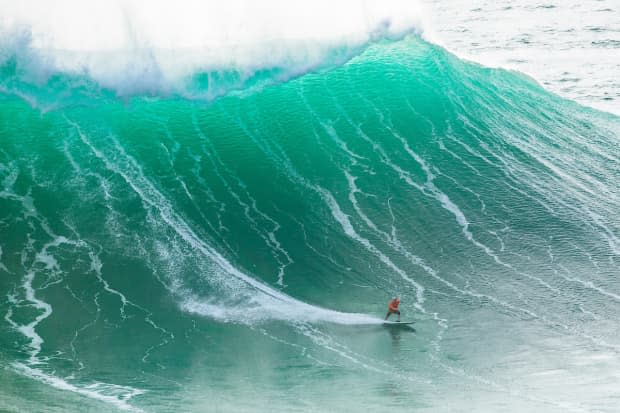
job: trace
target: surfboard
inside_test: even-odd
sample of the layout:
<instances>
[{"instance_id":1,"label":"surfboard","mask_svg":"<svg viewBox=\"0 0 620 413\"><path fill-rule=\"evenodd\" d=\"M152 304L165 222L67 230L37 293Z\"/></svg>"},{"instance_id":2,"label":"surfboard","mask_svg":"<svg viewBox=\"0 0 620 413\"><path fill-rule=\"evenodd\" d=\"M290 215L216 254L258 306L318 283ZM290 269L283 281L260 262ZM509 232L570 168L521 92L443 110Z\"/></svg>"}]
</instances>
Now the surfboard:
<instances>
[{"instance_id":1,"label":"surfboard","mask_svg":"<svg viewBox=\"0 0 620 413\"><path fill-rule=\"evenodd\" d=\"M385 321L384 320L383 325L393 326L406 325L410 325L416 323L413 321L403 321L399 322L393 321Z\"/></svg>"}]
</instances>

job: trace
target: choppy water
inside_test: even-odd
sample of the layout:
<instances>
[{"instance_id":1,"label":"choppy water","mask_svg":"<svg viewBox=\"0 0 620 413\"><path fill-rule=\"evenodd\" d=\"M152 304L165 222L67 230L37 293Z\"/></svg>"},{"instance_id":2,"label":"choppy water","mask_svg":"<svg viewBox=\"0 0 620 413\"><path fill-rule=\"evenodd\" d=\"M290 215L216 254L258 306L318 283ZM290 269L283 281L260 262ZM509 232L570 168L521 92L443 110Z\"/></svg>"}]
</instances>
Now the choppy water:
<instances>
[{"instance_id":1,"label":"choppy water","mask_svg":"<svg viewBox=\"0 0 620 413\"><path fill-rule=\"evenodd\" d=\"M84 75L60 72L34 82L24 70L26 56L10 55L0 67L0 275L0 361L0 407L7 411L103 411L126 410L154 412L255 411L376 411L388 408L435 412L466 411L614 412L618 407L620 283L617 266L620 253L620 120L614 115L585 108L546 91L526 75L467 62L413 34L401 40L379 40L347 63L210 101L161 93L118 95ZM416 320L415 330L386 328L379 323L390 295L401 294L403 318ZM197 81L189 86L204 91L205 85Z\"/></svg>"},{"instance_id":2,"label":"choppy water","mask_svg":"<svg viewBox=\"0 0 620 413\"><path fill-rule=\"evenodd\" d=\"M441 1L428 0L424 2L431 12L432 30L436 32L437 39L456 52L484 64L511 68L533 76L547 89L585 105L620 114L620 14L620 5L616 0L552 1L523 0L479 1L474 2L457 0Z\"/></svg>"}]
</instances>

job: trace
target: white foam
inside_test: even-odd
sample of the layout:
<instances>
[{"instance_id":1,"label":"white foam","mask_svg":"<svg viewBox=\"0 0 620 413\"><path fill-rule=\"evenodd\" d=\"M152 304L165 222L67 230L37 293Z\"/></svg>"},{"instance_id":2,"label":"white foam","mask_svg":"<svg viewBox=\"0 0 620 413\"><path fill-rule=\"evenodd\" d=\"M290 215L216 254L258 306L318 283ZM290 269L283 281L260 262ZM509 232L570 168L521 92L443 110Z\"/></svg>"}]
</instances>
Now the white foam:
<instances>
[{"instance_id":1,"label":"white foam","mask_svg":"<svg viewBox=\"0 0 620 413\"><path fill-rule=\"evenodd\" d=\"M15 371L26 376L44 383L58 389L75 393L97 400L112 404L119 409L127 411L140 412L144 411L131 405L126 402L133 397L144 393L144 391L129 387L98 382L82 387L74 385L63 379L27 365L17 362L12 365ZM106 391L114 394L105 394Z\"/></svg>"},{"instance_id":2,"label":"white foam","mask_svg":"<svg viewBox=\"0 0 620 413\"><path fill-rule=\"evenodd\" d=\"M188 312L205 316L224 322L233 322L252 325L272 320L284 321L290 323L306 322L313 323L325 323L347 325L377 325L383 322L380 318L358 313L346 313L327 309L305 303L289 297L285 300L281 300L262 294L257 294L248 297L248 301L240 305L232 305L228 302L198 297L186 297L180 308Z\"/></svg>"},{"instance_id":3,"label":"white foam","mask_svg":"<svg viewBox=\"0 0 620 413\"><path fill-rule=\"evenodd\" d=\"M1 245L0 247L0 270L7 272L9 272L8 268L1 262L3 251Z\"/></svg>"},{"instance_id":4,"label":"white foam","mask_svg":"<svg viewBox=\"0 0 620 413\"><path fill-rule=\"evenodd\" d=\"M52 314L52 307L47 303L37 298L35 294L35 291L32 285L35 275L35 274L32 270L25 275L22 286L25 291L25 298L38 310L42 310L41 314L37 315L31 323L24 325L16 325L17 330L30 340L29 346L31 350L29 362L34 363L38 363L38 354L40 353L43 340L36 332L36 326L42 321Z\"/></svg>"},{"instance_id":5,"label":"white foam","mask_svg":"<svg viewBox=\"0 0 620 413\"><path fill-rule=\"evenodd\" d=\"M59 0L53 2L0 0L0 36L4 34L4 42L21 53L27 48L43 67L35 69L34 77L39 78L57 70L80 74L86 73L106 87L111 87L120 92L163 90L176 90L184 77L197 72L214 72L233 69L243 78L250 78L257 70L281 68L280 78L294 76L324 63L327 58L346 59L368 43L382 37L397 38L414 31L421 33L423 10L416 2L401 0L354 0L299 2L279 0L230 0L223 2L188 0L172 2L150 2L142 0L95 1Z\"/></svg>"}]
</instances>

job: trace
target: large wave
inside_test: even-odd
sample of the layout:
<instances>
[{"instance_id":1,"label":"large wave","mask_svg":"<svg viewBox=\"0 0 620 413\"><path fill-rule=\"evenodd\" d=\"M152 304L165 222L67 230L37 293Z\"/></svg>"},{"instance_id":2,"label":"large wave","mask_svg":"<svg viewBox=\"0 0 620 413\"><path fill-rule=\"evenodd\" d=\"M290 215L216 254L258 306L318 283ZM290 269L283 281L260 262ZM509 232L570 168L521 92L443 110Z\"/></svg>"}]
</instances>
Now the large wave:
<instances>
[{"instance_id":1,"label":"large wave","mask_svg":"<svg viewBox=\"0 0 620 413\"><path fill-rule=\"evenodd\" d=\"M497 393L518 405L566 412L613 402L615 392L602 385L596 396L575 399L585 363L594 369L600 357L611 360L620 347L616 327L605 321L620 311L617 259L620 252L618 119L552 95L524 75L468 63L414 35L399 39L412 25L386 23L383 13L327 39L329 54L342 47L359 53L338 66L319 52L315 63L331 69L308 73L264 87L235 86L243 92L208 101L189 99L178 91L205 91L194 83L169 93L171 87L126 89L97 75L90 65L85 72L60 68L69 52L54 50L47 63L32 25L25 49L8 48L0 70L0 151L0 264L2 359L12 367L5 382L18 383L15 373L92 400L92 411L102 410L101 401L121 409L167 411L171 399L196 412L218 399L226 412L240 406L304 411L314 404L325 410L385 407L384 381L397 378L401 397L389 402L408 407L421 394L439 395L427 403L441 411L446 400L465 401ZM387 345L376 329L388 297L401 293L403 313L419 322L416 350L394 360L384 349L398 347L399 333L390 332ZM548 394L547 372L559 368L553 356L537 357L543 344L564 355L562 373L576 385L560 395ZM2 396L17 410L40 408L49 399L77 405L81 402L49 391L33 401L21 400L19 388L9 387ZM265 70L308 63L306 50L299 55L292 42L273 61L267 47ZM379 26L400 40L372 38ZM155 67L164 68L156 47L148 48ZM193 82L208 70L199 65L188 72ZM224 65L239 77L243 59ZM109 72L134 77L132 64ZM595 377L613 384L614 368ZM321 22L327 5L320 2L315 21ZM581 349L582 353L562 352L563 346ZM310 31L293 21L290 30ZM335 391L351 396L325 398ZM302 374L288 373L290 364Z\"/></svg>"}]
</instances>

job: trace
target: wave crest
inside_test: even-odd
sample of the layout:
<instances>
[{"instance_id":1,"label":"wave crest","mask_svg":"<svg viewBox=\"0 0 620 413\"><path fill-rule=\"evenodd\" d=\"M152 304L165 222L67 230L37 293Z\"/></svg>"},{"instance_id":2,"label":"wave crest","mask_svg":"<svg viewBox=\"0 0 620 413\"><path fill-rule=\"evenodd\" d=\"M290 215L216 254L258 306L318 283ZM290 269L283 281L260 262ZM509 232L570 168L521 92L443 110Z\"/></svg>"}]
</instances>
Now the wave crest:
<instances>
[{"instance_id":1,"label":"wave crest","mask_svg":"<svg viewBox=\"0 0 620 413\"><path fill-rule=\"evenodd\" d=\"M56 74L85 78L122 96L137 94L179 94L187 97L212 99L232 91L286 80L312 70L341 64L359 52L368 44L381 39L398 39L408 34L423 32L423 9L414 2L398 0L385 1L347 0L335 3L323 0L303 4L272 0L258 2L235 0L220 3L189 0L173 3L146 3L136 0L126 0L114 3L100 1L86 6L75 0L62 0L51 5L28 0L17 4L0 1L0 61L5 73L7 62L15 61L18 70L11 73L29 84L46 85Z\"/></svg>"}]
</instances>

